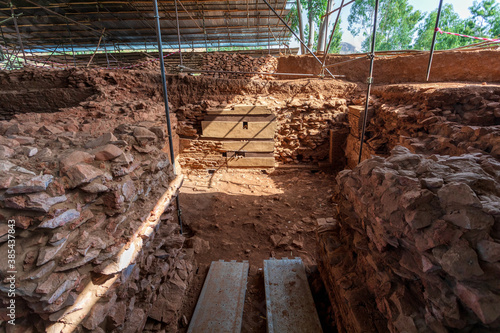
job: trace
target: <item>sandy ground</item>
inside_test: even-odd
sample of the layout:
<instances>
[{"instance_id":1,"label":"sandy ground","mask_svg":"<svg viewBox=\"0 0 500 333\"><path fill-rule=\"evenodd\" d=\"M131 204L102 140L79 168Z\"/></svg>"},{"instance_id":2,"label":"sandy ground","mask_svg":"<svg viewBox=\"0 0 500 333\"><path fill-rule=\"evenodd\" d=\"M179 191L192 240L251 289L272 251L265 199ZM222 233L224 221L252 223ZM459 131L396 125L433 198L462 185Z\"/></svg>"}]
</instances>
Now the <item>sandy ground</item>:
<instances>
[{"instance_id":1,"label":"sandy ground","mask_svg":"<svg viewBox=\"0 0 500 333\"><path fill-rule=\"evenodd\" d=\"M294 169L274 171L270 174L260 171L233 170L229 169L210 175L206 171L200 172L189 171L180 195L186 234L199 244L200 250L195 255L197 266L195 275L184 304L183 313L189 322L211 262L221 260L248 260L250 265L243 320L242 332L266 332L266 314L263 272L263 260L272 257L283 258L301 257L309 271L314 271L316 251L315 230L317 218L332 216L331 192L334 176L320 171L308 169ZM209 246L203 241L208 241Z\"/></svg>"}]
</instances>

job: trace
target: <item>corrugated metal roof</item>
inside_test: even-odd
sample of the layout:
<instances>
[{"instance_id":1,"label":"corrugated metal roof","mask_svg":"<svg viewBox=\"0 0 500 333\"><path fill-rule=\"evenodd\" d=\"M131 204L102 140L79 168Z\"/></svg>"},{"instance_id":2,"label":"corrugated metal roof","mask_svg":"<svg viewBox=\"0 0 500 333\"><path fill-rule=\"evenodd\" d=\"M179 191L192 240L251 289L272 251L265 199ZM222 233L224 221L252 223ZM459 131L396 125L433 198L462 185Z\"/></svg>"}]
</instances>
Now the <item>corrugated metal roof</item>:
<instances>
[{"instance_id":1,"label":"corrugated metal roof","mask_svg":"<svg viewBox=\"0 0 500 333\"><path fill-rule=\"evenodd\" d=\"M152 1L136 0L125 1L121 0L90 1L84 0L70 1L58 0L12 0L13 10L16 16L22 40L26 48L42 47L50 49L95 48L102 34L102 43L111 49L117 47L122 48L153 47L156 43L156 36L153 5ZM202 47L253 46L264 46L282 44L289 40L290 33L262 0L177 0L182 48ZM159 10L164 45L174 48L178 47L174 0L159 0ZM14 21L11 19L1 24L1 31L8 46L13 46L18 44ZM0 0L0 22L11 17L10 3L5 0ZM271 5L284 17L289 11L286 7L286 0L272 0Z\"/></svg>"}]
</instances>

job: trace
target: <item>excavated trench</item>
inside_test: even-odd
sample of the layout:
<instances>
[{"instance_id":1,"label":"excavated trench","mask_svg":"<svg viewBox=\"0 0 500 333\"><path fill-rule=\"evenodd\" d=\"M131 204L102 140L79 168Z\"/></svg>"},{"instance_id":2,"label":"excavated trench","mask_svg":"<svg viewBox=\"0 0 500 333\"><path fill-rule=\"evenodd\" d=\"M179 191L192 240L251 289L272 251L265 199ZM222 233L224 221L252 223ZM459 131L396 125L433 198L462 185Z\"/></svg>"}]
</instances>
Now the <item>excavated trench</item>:
<instances>
[{"instance_id":1,"label":"excavated trench","mask_svg":"<svg viewBox=\"0 0 500 333\"><path fill-rule=\"evenodd\" d=\"M90 70L77 72L55 71L28 71L0 78L4 92L14 101L18 88L26 84L24 94L33 93L42 87L67 97L58 102L50 93L38 96L45 112L34 105L28 109L0 107L16 115L0 122L1 216L15 221L18 244L18 327L25 330L64 332L76 327L81 331L130 332L186 332L211 261L249 261L249 272L241 332L264 332L267 326L263 270L263 259L302 257L324 332L439 332L477 329L493 333L499 329L500 288L498 284L500 235L500 85L451 83L381 85L374 87L362 164L357 166L360 122L363 116L363 86L339 80L257 80L178 76L169 77L175 145L184 179L179 195L184 234L180 235L174 198L180 181L169 164L158 74L154 71L98 72ZM243 148L235 144L242 134L254 129L260 134L272 127L270 137L244 138ZM91 286L99 297L82 309L78 300ZM233 114L242 106L260 107L257 114ZM0 251L6 250L5 233L2 228ZM233 122L228 132L220 134L225 122ZM240 132L228 138L234 126ZM4 326L8 313L0 312Z\"/></svg>"}]
</instances>

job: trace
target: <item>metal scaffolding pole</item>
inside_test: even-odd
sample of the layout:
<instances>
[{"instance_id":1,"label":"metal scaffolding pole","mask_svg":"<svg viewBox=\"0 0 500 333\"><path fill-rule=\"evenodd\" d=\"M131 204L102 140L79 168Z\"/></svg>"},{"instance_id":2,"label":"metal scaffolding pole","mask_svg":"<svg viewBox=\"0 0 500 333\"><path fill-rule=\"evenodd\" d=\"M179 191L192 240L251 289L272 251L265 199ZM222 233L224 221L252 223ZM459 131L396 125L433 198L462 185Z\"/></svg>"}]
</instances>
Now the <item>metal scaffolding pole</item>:
<instances>
[{"instance_id":1,"label":"metal scaffolding pole","mask_svg":"<svg viewBox=\"0 0 500 333\"><path fill-rule=\"evenodd\" d=\"M177 4L177 0L174 0L175 7L176 21L177 32L178 40L178 44L180 60L180 66L183 66L183 60L181 48L181 41L179 24L178 11ZM156 0L155 1L156 3Z\"/></svg>"},{"instance_id":2,"label":"metal scaffolding pole","mask_svg":"<svg viewBox=\"0 0 500 333\"><path fill-rule=\"evenodd\" d=\"M368 110L371 87L373 80L373 69L375 54L376 31L377 27L377 19L379 3L379 0L376 0L375 6L374 19L372 38L370 58L370 62L369 75L367 82L368 83L366 100L365 103L365 107L363 119L363 123L361 135L360 148L358 162L359 163L361 162L363 145L368 116Z\"/></svg>"},{"instance_id":3,"label":"metal scaffolding pole","mask_svg":"<svg viewBox=\"0 0 500 333\"><path fill-rule=\"evenodd\" d=\"M296 0L297 4L297 10L299 25L299 31L300 37L303 41L304 37L304 28L302 20L302 9L301 5L300 0ZM300 45L301 55L304 55L305 53L305 49L303 45Z\"/></svg>"},{"instance_id":4,"label":"metal scaffolding pole","mask_svg":"<svg viewBox=\"0 0 500 333\"><path fill-rule=\"evenodd\" d=\"M111 67L110 66L108 54L106 44L106 38L104 35L104 45L103 43L104 47L105 53L107 64L107 68Z\"/></svg>"},{"instance_id":5,"label":"metal scaffolding pole","mask_svg":"<svg viewBox=\"0 0 500 333\"><path fill-rule=\"evenodd\" d=\"M440 0L436 21L434 33L431 47L429 61L427 71L426 81L430 80L429 79L430 71L432 63L435 46L435 43L437 35L439 24L440 17L442 8L443 0Z\"/></svg>"},{"instance_id":6,"label":"metal scaffolding pole","mask_svg":"<svg viewBox=\"0 0 500 333\"><path fill-rule=\"evenodd\" d=\"M325 51L322 63L322 67L321 71L323 72L323 70L324 70L328 52L329 52L330 46L334 36L336 28L337 28L338 22L341 14L341 10L344 5L344 0L342 0L342 2L339 8L337 17L327 45Z\"/></svg>"},{"instance_id":7,"label":"metal scaffolding pole","mask_svg":"<svg viewBox=\"0 0 500 333\"><path fill-rule=\"evenodd\" d=\"M74 67L78 66L77 65L76 62L76 58L75 54L73 41L70 28L68 23L66 20L66 26L68 31L69 37L69 38L71 45L72 55Z\"/></svg>"},{"instance_id":8,"label":"metal scaffolding pole","mask_svg":"<svg viewBox=\"0 0 500 333\"><path fill-rule=\"evenodd\" d=\"M167 87L164 62L162 44L161 30L159 17L157 0L153 0L155 18L156 22L156 29L158 46L160 65L162 83L162 87L164 95L165 112L166 116L168 136L169 143L170 157L170 161L172 165L174 175L177 175L174 147L173 144L173 137L172 133L170 116ZM179 195L176 196L176 201L178 212L178 220L180 226L180 230L181 234L183 233L182 220L181 216L182 212L181 211L179 199Z\"/></svg>"},{"instance_id":9,"label":"metal scaffolding pole","mask_svg":"<svg viewBox=\"0 0 500 333\"><path fill-rule=\"evenodd\" d=\"M21 49L23 56L24 63L26 64L27 62L23 44L19 30L17 22L17 18L14 12L13 5L11 1L10 4L10 8L12 17L14 21L14 24L18 40L19 45Z\"/></svg>"},{"instance_id":10,"label":"metal scaffolding pole","mask_svg":"<svg viewBox=\"0 0 500 333\"><path fill-rule=\"evenodd\" d=\"M279 19L299 41L312 56L321 64L323 63L321 61L312 51L297 35L283 19L266 0L263 0L266 4L271 10ZM330 75L334 78L336 77L326 68L325 69L328 73Z\"/></svg>"}]
</instances>

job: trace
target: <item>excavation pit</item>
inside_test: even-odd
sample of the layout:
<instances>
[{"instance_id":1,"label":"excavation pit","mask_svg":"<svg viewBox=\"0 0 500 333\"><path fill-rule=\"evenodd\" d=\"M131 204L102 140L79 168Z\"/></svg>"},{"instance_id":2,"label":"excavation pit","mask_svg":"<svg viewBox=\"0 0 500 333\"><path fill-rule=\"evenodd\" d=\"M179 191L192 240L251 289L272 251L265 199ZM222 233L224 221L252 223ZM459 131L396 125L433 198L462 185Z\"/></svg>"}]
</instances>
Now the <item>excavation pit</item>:
<instances>
[{"instance_id":1,"label":"excavation pit","mask_svg":"<svg viewBox=\"0 0 500 333\"><path fill-rule=\"evenodd\" d=\"M175 75L168 76L174 148L180 172L175 174L168 157L168 141L158 68L151 66L140 70L106 71L24 70L0 76L2 93L12 96L43 88L62 96L60 103L50 107L18 104L11 109L2 104L0 110L16 115L0 122L0 215L14 221L18 247L16 251L18 328L39 331L180 332L187 331L211 261L248 261L249 265L241 332L263 332L267 327L263 260L300 257L304 264L324 332L355 332L481 330L494 332L500 327L497 309L500 304L498 283L500 224L500 128L500 86L494 82L457 82L461 76L448 82L406 82L399 84L380 83L373 87L361 164L357 163L360 147L360 127L364 112L364 83L341 80L300 78L295 80ZM0 250L8 250L8 229L2 226ZM4 292L7 262L2 262L2 300L9 300Z\"/></svg>"}]
</instances>

